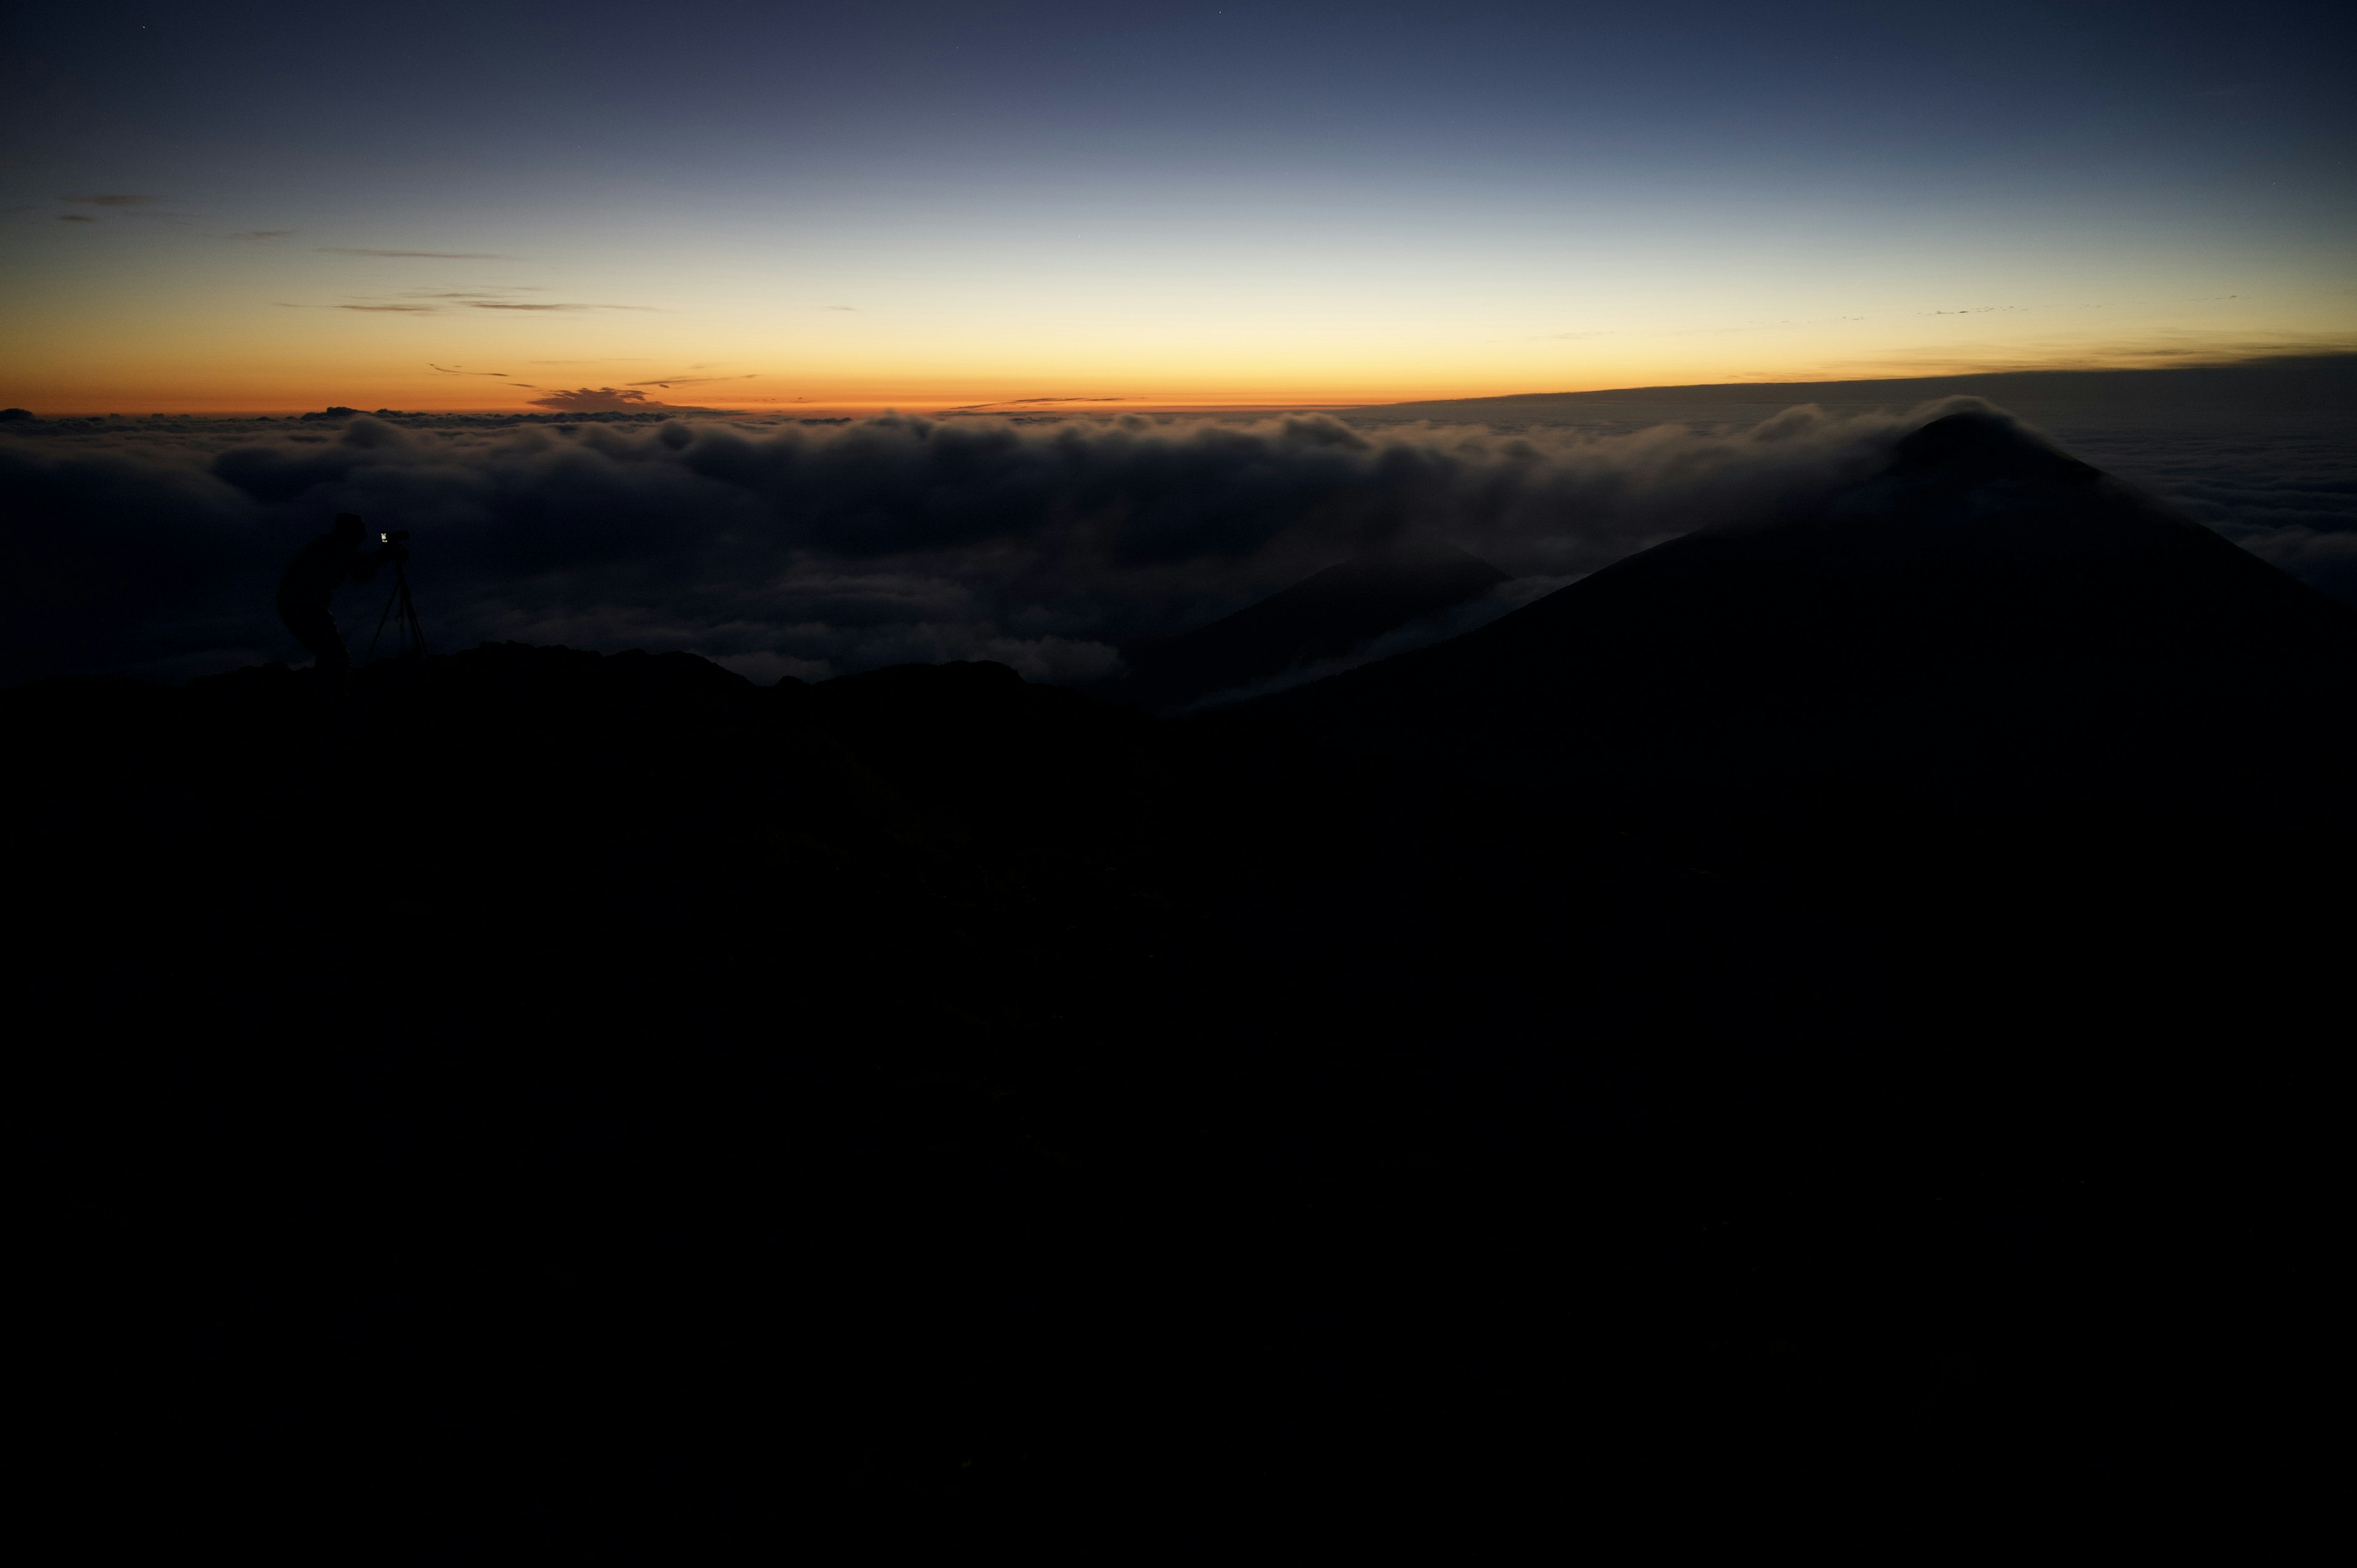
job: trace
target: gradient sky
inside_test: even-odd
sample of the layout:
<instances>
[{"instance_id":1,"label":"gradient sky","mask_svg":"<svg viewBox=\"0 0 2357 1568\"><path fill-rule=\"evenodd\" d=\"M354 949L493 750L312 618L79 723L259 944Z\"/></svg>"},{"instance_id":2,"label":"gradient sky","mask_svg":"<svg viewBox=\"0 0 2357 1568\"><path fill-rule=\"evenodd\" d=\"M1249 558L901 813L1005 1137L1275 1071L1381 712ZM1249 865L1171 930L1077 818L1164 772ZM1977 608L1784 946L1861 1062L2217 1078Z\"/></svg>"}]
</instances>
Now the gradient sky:
<instances>
[{"instance_id":1,"label":"gradient sky","mask_svg":"<svg viewBox=\"0 0 2357 1568\"><path fill-rule=\"evenodd\" d=\"M2357 346L2357 24L2325 5L620 5L568 4L15 7L0 92L11 122L0 181L0 401L38 413L507 408L571 387L631 388L662 403L754 409L1108 398L1146 404L1340 403L1732 380L1898 375L2017 366L2149 363Z\"/></svg>"}]
</instances>

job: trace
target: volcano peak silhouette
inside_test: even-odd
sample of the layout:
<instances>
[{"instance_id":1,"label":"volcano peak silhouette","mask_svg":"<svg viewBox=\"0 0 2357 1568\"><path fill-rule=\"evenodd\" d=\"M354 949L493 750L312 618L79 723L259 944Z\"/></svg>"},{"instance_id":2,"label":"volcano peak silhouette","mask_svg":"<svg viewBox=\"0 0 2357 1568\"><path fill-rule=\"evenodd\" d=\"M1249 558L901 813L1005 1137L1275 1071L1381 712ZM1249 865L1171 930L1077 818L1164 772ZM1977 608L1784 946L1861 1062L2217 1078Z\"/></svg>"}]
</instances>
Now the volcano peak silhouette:
<instances>
[{"instance_id":1,"label":"volcano peak silhouette","mask_svg":"<svg viewBox=\"0 0 2357 1568\"><path fill-rule=\"evenodd\" d=\"M1300 729L1317 744L1390 757L1412 773L1519 781L1519 788L1727 792L1861 773L1923 795L2195 794L2233 779L2348 770L2349 740L2318 715L2350 711L2357 693L2357 613L1990 411L1967 409L1934 420L1898 439L1882 465L1815 506L1761 523L1699 531L1640 553L1467 636L1245 705L1239 717Z\"/></svg>"},{"instance_id":2,"label":"volcano peak silhouette","mask_svg":"<svg viewBox=\"0 0 2357 1568\"><path fill-rule=\"evenodd\" d=\"M1902 436L1892 449L1891 474L1901 478L1926 480L1947 477L1986 482L1995 479L2059 483L2097 481L2102 472L2046 443L2004 413L1985 407L1961 410L1931 421Z\"/></svg>"}]
</instances>

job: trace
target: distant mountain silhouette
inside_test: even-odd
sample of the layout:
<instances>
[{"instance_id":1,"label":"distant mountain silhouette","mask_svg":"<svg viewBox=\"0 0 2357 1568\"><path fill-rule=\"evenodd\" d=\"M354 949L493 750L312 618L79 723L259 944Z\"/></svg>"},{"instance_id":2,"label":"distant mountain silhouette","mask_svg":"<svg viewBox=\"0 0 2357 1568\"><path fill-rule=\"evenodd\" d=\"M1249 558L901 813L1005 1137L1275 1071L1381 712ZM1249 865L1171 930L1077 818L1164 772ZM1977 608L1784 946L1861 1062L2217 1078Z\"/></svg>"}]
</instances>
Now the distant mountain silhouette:
<instances>
[{"instance_id":1,"label":"distant mountain silhouette","mask_svg":"<svg viewBox=\"0 0 2357 1568\"><path fill-rule=\"evenodd\" d=\"M2155 369L1995 371L1946 376L1863 380L1671 385L1366 405L1340 411L1351 419L1382 422L1414 420L1512 425L1587 418L1618 408L1647 408L1663 418L1663 405L1684 404L1709 417L1748 407L1779 410L1809 403L1829 407L1911 408L1943 397L1972 396L2045 417L2085 411L2108 414L2207 405L2281 413L2357 409L2357 354L2267 356L2222 364Z\"/></svg>"},{"instance_id":2,"label":"distant mountain silhouette","mask_svg":"<svg viewBox=\"0 0 2357 1568\"><path fill-rule=\"evenodd\" d=\"M1445 540L1415 536L1361 553L1241 611L1181 636L1128 646L1121 651L1131 673L1119 693L1152 710L1170 709L1253 686L1296 670L1361 652L1385 634L1473 600L1508 579L1505 574Z\"/></svg>"},{"instance_id":3,"label":"distant mountain silhouette","mask_svg":"<svg viewBox=\"0 0 2357 1568\"><path fill-rule=\"evenodd\" d=\"M1884 470L1805 511L1760 524L1694 532L1632 556L1469 635L1247 705L1242 711L1328 749L1380 754L1418 775L1444 775L1495 789L1732 795L1840 777L1982 807L2091 795L2189 800L2230 786L2263 792L2350 775L2352 727L2325 716L2357 712L2357 613L1990 413L1958 413L1907 435Z\"/></svg>"}]
</instances>

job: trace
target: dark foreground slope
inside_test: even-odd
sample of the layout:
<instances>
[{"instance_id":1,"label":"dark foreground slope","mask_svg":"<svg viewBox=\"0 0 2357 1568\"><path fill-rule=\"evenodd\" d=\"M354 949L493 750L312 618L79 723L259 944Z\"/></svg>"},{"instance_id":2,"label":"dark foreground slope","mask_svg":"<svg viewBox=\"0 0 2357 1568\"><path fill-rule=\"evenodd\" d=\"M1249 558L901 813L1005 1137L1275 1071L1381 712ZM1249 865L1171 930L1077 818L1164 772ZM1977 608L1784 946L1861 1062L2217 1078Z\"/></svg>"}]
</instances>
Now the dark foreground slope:
<instances>
[{"instance_id":1,"label":"dark foreground slope","mask_svg":"<svg viewBox=\"0 0 2357 1568\"><path fill-rule=\"evenodd\" d=\"M2298 1256L2345 920L2350 783L2327 701L2349 671L2345 627L2270 573L1999 427L1969 421L1920 435L1845 504L1761 533L1665 546L1458 641L1207 722L1162 723L974 664L759 690L696 660L504 647L367 673L334 703L283 670L162 688L60 682L8 693L16 992L45 1279L48 1451L91 1531L156 1526L264 1554L384 1562L897 1560L931 1534L967 1556L1098 1562L1601 1554L1727 1532L1918 1558L1976 1535L2181 1520L2180 1473L2268 1441L2219 1402L2297 1374Z\"/></svg>"},{"instance_id":2,"label":"dark foreground slope","mask_svg":"<svg viewBox=\"0 0 2357 1568\"><path fill-rule=\"evenodd\" d=\"M17 1052L52 1286L53 1452L106 1530L154 1526L333 1561L699 1561L743 1536L780 1552L814 1539L813 1503L883 1511L912 1528L972 1489L1039 1485L1120 1392L1057 1362L1059 1342L1102 1345L1135 1284L1107 1274L1104 1250L1135 1206L1103 1160L1126 1136L1121 1093L1090 1098L1100 1056L1149 1077L1186 1035L1185 965L1143 818L1141 720L990 665L920 668L763 691L700 660L508 647L365 672L332 703L304 675L261 668L168 691L131 682L59 682L8 693Z\"/></svg>"}]
</instances>

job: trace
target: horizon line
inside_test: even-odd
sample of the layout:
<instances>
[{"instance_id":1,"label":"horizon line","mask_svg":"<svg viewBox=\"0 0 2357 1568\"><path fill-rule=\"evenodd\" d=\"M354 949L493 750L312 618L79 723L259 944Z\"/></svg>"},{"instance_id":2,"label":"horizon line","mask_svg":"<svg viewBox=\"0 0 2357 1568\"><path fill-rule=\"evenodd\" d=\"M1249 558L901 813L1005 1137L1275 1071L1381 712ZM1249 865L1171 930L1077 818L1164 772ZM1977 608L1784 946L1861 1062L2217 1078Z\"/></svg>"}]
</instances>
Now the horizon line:
<instances>
[{"instance_id":1,"label":"horizon line","mask_svg":"<svg viewBox=\"0 0 2357 1568\"><path fill-rule=\"evenodd\" d=\"M654 404L608 410L560 410L512 405L448 405L407 409L382 408L390 414L564 417L611 413L712 417L841 417L905 413L931 417L1085 417L1090 413L1322 413L1448 403L1578 399L1598 401L1641 394L1760 392L1815 387L1858 387L2009 379L2159 375L2244 371L2357 368L2357 349L2244 356L2173 364L2035 365L1906 375L1655 383L1615 387L1378 398L1334 398L1275 401L1089 398L1063 399L947 400L930 397L856 398L783 402L759 400L755 406L734 408ZM61 408L49 414L27 408L35 418L279 417L353 406L357 414L373 416L377 410L332 402L317 406L289 403L146 409Z\"/></svg>"}]
</instances>

